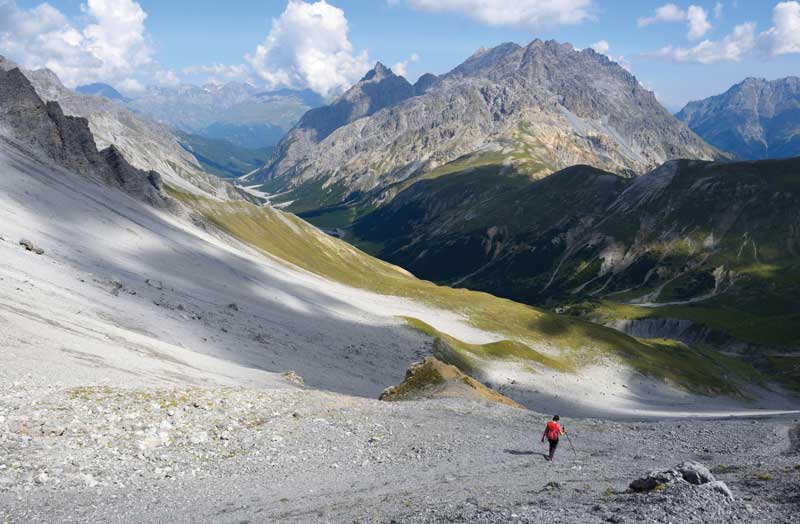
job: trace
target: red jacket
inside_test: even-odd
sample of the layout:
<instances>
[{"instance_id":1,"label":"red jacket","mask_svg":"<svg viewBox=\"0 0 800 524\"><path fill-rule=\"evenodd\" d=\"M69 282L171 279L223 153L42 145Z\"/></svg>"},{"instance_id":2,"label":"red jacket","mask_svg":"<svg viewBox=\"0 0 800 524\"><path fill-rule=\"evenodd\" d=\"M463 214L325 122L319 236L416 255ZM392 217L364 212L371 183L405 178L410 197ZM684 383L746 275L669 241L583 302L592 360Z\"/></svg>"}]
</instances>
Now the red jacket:
<instances>
[{"instance_id":1,"label":"red jacket","mask_svg":"<svg viewBox=\"0 0 800 524\"><path fill-rule=\"evenodd\" d=\"M557 422L553 421L548 421L542 438L547 438L548 440L555 441L559 440L559 437L564 433L562 428Z\"/></svg>"}]
</instances>

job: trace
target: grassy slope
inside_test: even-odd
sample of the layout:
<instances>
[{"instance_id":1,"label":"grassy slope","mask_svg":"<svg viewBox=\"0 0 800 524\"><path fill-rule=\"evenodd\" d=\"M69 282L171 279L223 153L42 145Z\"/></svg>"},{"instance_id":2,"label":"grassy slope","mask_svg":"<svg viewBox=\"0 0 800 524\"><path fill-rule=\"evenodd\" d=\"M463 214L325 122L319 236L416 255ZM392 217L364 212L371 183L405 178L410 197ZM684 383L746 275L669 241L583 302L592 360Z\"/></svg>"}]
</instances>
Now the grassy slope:
<instances>
[{"instance_id":1,"label":"grassy slope","mask_svg":"<svg viewBox=\"0 0 800 524\"><path fill-rule=\"evenodd\" d=\"M170 194L198 212L223 231L279 259L334 281L383 294L405 297L461 314L478 328L497 333L512 341L476 348L451 339L448 341L475 355L496 358L514 358L528 361L535 366L543 364L556 369L574 369L601 362L608 357L619 359L643 372L697 390L712 393L736 391L730 380L731 376L748 381L753 371L702 351L668 343L642 342L612 329L576 319L560 316L484 293L439 286L416 278L399 268L371 257L342 241L331 238L296 217L268 208L241 202L219 202L171 190ZM552 349L556 357L547 357L529 346Z\"/></svg>"}]
</instances>

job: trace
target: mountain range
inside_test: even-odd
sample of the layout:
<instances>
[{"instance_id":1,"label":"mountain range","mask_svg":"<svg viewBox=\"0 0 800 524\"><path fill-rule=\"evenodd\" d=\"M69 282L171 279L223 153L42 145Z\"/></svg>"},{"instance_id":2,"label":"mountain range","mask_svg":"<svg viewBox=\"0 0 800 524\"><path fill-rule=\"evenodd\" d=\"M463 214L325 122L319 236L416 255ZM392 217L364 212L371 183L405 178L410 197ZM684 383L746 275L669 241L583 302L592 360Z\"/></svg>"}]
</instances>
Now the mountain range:
<instances>
[{"instance_id":1,"label":"mountain range","mask_svg":"<svg viewBox=\"0 0 800 524\"><path fill-rule=\"evenodd\" d=\"M709 143L742 159L782 158L800 155L800 77L789 77L771 81L749 77L722 94L687 104L676 116Z\"/></svg>"},{"instance_id":2,"label":"mountain range","mask_svg":"<svg viewBox=\"0 0 800 524\"><path fill-rule=\"evenodd\" d=\"M11 304L11 323L40 349L58 345L89 356L73 361L45 352L39 357L81 377L85 361L117 375L122 368L158 380L222 380L226 383L276 384L280 372L295 368L310 386L375 397L385 386L397 383L412 360L429 353L495 387L508 387L506 394L527 406L553 402L540 392L542 370L555 381L549 390L575 396L562 386L602 362L611 362L652 382L707 395L741 395L756 370L737 358L716 356L705 349L635 338L612 328L476 292L434 285L326 235L300 219L267 206L254 204L237 192L208 192L205 178L164 177L131 166L116 145L98 151L90 119L65 115L58 101L44 101L25 73L14 67L0 77L0 160L3 169L2 192L4 275L28 290L24 296L14 295L14 286L0 288L0 305ZM8 237L24 238L24 245L41 247L41 258L8 244ZM628 394L617 382L604 390L613 398ZM82 333L87 325L94 343L88 347ZM51 319L47 325L35 324L39 318ZM616 374L616 366L602 372ZM230 186L217 179L216 187ZM59 300L50 296L58 288Z\"/></svg>"},{"instance_id":3,"label":"mountain range","mask_svg":"<svg viewBox=\"0 0 800 524\"><path fill-rule=\"evenodd\" d=\"M78 92L102 96L121 103L136 113L183 132L213 139L224 139L241 148L258 149L275 145L306 111L324 104L324 100L313 91L284 89L266 91L242 82L231 82L223 84L210 84L202 86L183 84L174 87L150 86L143 93L127 98L118 93L114 88L106 84L95 84L78 87Z\"/></svg>"},{"instance_id":4,"label":"mountain range","mask_svg":"<svg viewBox=\"0 0 800 524\"><path fill-rule=\"evenodd\" d=\"M292 203L289 210L306 211L344 203L363 193L383 190L394 184L432 172L457 159L469 156L471 165L504 165L535 178L581 162L627 175L639 174L673 158L717 159L725 157L672 116L627 70L591 49L577 51L570 45L536 40L526 46L507 44L480 50L462 64L441 77L425 76L414 86L381 65L326 108L307 113L277 146L275 156L249 180L262 183L268 193L282 193L281 200Z\"/></svg>"}]
</instances>

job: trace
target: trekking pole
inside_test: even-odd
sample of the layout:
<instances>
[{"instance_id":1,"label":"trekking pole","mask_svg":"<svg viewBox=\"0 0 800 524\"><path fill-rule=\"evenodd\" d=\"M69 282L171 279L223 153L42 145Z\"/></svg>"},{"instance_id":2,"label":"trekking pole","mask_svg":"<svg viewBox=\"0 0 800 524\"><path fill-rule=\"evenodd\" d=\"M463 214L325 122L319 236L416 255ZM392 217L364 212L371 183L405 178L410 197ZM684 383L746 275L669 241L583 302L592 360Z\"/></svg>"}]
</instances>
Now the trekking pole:
<instances>
[{"instance_id":1,"label":"trekking pole","mask_svg":"<svg viewBox=\"0 0 800 524\"><path fill-rule=\"evenodd\" d=\"M571 439L569 433L565 433L566 436L571 448L573 452L575 457L577 458L577 454L575 449L571 441Z\"/></svg>"}]
</instances>

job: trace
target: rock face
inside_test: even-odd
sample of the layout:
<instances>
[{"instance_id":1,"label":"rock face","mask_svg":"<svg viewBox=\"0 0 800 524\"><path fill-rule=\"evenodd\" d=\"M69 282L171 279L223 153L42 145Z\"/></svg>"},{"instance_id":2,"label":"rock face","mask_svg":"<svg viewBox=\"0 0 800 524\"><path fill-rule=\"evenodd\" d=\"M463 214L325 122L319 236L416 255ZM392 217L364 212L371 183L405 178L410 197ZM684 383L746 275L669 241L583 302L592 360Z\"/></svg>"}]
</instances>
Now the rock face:
<instances>
[{"instance_id":1,"label":"rock face","mask_svg":"<svg viewBox=\"0 0 800 524\"><path fill-rule=\"evenodd\" d=\"M358 192L380 189L398 181L435 168L464 155L478 153L492 157L498 164L511 164L531 174L547 174L570 165L585 163L617 172L640 173L674 157L712 159L720 155L666 111L626 70L591 50L577 51L570 45L537 40L525 47L510 43L477 53L443 77L425 76L413 87L380 65L331 106L310 112L280 144L274 157L254 179L269 182L268 189L275 191L307 186L286 199L303 198L327 205L342 202Z\"/></svg>"},{"instance_id":2,"label":"rock face","mask_svg":"<svg viewBox=\"0 0 800 524\"><path fill-rule=\"evenodd\" d=\"M710 144L744 159L782 158L800 155L800 77L788 77L772 81L754 78L749 78L731 88L723 94L690 103L676 116Z\"/></svg>"},{"instance_id":3,"label":"rock face","mask_svg":"<svg viewBox=\"0 0 800 524\"><path fill-rule=\"evenodd\" d=\"M460 398L501 404L521 408L519 404L487 387L470 377L464 374L456 367L442 362L434 357L427 357L421 362L412 365L407 372L405 380L401 384L386 389L380 396L380 400L387 401L420 400L436 398Z\"/></svg>"},{"instance_id":4,"label":"rock face","mask_svg":"<svg viewBox=\"0 0 800 524\"><path fill-rule=\"evenodd\" d=\"M18 68L7 71L0 69L0 137L53 161L58 165L86 176L98 178L152 204L163 207L167 205L167 198L163 192L160 175L153 171L145 172L130 165L115 146L110 146L102 150L98 150L86 119L77 117L65 116L59 104L55 102L43 102L28 79Z\"/></svg>"},{"instance_id":5,"label":"rock face","mask_svg":"<svg viewBox=\"0 0 800 524\"><path fill-rule=\"evenodd\" d=\"M118 104L103 97L76 93L64 86L52 71L45 69L31 71L19 69L29 81L39 98L46 102L58 102L60 114L81 117L87 122L92 142L99 148L113 146L133 166L141 170L158 172L172 185L188 192L209 194L224 199L242 199L241 194L231 185L203 172L197 160L179 144L173 133L166 127L140 118ZM0 57L0 69L7 71L18 68L15 64Z\"/></svg>"}]
</instances>

